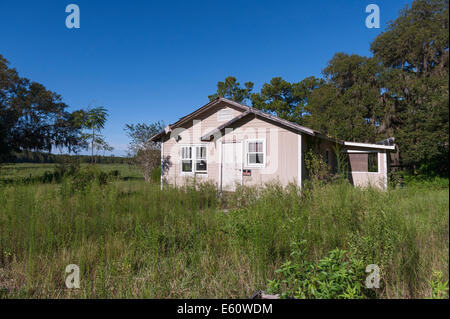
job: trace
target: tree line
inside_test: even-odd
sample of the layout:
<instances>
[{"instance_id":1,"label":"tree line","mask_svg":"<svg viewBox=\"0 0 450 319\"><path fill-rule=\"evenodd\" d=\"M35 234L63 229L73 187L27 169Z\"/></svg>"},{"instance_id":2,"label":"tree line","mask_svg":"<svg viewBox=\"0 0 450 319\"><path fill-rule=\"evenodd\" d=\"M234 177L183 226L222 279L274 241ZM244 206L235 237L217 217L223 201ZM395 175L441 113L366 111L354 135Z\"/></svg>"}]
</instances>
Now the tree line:
<instances>
[{"instance_id":1,"label":"tree line","mask_svg":"<svg viewBox=\"0 0 450 319\"><path fill-rule=\"evenodd\" d=\"M23 151L38 151L51 152L54 148L72 153L76 153L83 149L91 148L91 162L95 161L97 157L93 152L106 151L112 151L111 147L100 133L104 126L108 116L107 110L103 107L90 107L69 112L68 105L63 102L61 96L47 89L41 84L19 76L17 70L9 66L9 62L0 54L0 162L3 162Z\"/></svg>"},{"instance_id":2,"label":"tree line","mask_svg":"<svg viewBox=\"0 0 450 319\"><path fill-rule=\"evenodd\" d=\"M330 136L350 141L374 143L393 136L398 146L401 165L415 173L448 175L449 105L449 0L417 0L400 11L398 18L388 24L386 29L371 44L372 56L368 57L340 52L335 54L322 71L323 78L309 77L297 82L291 83L277 76L263 85L259 92L254 92L254 83L248 81L242 86L235 77L231 76L217 83L217 92L209 96L210 100L222 96L233 100L276 115L280 117L318 130Z\"/></svg>"},{"instance_id":3,"label":"tree line","mask_svg":"<svg viewBox=\"0 0 450 319\"><path fill-rule=\"evenodd\" d=\"M6 163L60 163L64 161L69 156L74 162L81 163L92 163L92 155L76 155L58 154L54 154L46 152L34 151L25 151L27 150L19 152L13 152L4 158ZM96 155L95 162L99 164L126 164L130 163L130 159L126 157L114 156L110 156Z\"/></svg>"}]
</instances>

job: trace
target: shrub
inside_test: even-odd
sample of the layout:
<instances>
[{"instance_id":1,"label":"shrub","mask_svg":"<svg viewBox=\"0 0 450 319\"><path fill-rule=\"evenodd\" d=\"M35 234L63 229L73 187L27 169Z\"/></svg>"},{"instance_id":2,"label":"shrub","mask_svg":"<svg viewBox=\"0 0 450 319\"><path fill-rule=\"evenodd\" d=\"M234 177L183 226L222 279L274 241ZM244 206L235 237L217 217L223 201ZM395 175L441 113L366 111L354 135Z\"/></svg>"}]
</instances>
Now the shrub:
<instances>
[{"instance_id":1,"label":"shrub","mask_svg":"<svg viewBox=\"0 0 450 319\"><path fill-rule=\"evenodd\" d=\"M55 176L58 180L59 182L65 176L72 176L79 172L80 168L80 162L76 159L72 157L68 156L63 156L58 162L55 167L55 173L54 171Z\"/></svg>"},{"instance_id":2,"label":"shrub","mask_svg":"<svg viewBox=\"0 0 450 319\"><path fill-rule=\"evenodd\" d=\"M108 176L112 178L116 178L116 179L120 177L120 171L116 169L114 170L113 170L109 172L108 171Z\"/></svg>"},{"instance_id":3,"label":"shrub","mask_svg":"<svg viewBox=\"0 0 450 319\"><path fill-rule=\"evenodd\" d=\"M325 257L316 263L305 260L305 249L302 247L307 241L303 241L299 244L293 241L291 254L292 260L286 261L276 272L279 278L269 281L268 290L269 293L280 293L282 298L291 296L295 298L306 299L330 299L360 299L368 296L366 289L363 287L364 277L364 265L362 261L357 259L350 253L344 250L337 249L333 250Z\"/></svg>"},{"instance_id":4,"label":"shrub","mask_svg":"<svg viewBox=\"0 0 450 319\"><path fill-rule=\"evenodd\" d=\"M305 165L308 171L310 179L314 184L318 182L320 183L326 182L330 182L332 179L332 175L329 166L326 164L321 155L315 155L310 149L305 155Z\"/></svg>"},{"instance_id":5,"label":"shrub","mask_svg":"<svg viewBox=\"0 0 450 319\"><path fill-rule=\"evenodd\" d=\"M153 169L150 174L150 179L152 182L159 183L161 178L161 168L159 165L158 167Z\"/></svg>"},{"instance_id":6,"label":"shrub","mask_svg":"<svg viewBox=\"0 0 450 319\"><path fill-rule=\"evenodd\" d=\"M429 282L429 283L431 287L431 298L434 299L444 299L448 298L448 279L446 282L443 278L443 274L442 271L434 271L432 275L432 279Z\"/></svg>"},{"instance_id":7,"label":"shrub","mask_svg":"<svg viewBox=\"0 0 450 319\"><path fill-rule=\"evenodd\" d=\"M76 192L83 192L90 188L90 186L94 183L101 187L107 185L109 180L110 180L110 176L106 173L93 165L89 165L80 169L79 169L77 173L70 177L68 181L68 185L63 185L63 189L68 187L69 192L72 194Z\"/></svg>"}]
</instances>

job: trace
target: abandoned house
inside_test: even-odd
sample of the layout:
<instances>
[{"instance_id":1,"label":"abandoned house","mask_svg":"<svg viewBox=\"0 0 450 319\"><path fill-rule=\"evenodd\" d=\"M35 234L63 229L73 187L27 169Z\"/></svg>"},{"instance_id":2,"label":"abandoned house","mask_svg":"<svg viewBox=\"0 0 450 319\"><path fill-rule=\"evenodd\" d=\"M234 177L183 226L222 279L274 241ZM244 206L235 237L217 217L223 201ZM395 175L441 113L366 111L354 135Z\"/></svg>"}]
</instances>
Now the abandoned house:
<instances>
[{"instance_id":1,"label":"abandoned house","mask_svg":"<svg viewBox=\"0 0 450 319\"><path fill-rule=\"evenodd\" d=\"M267 182L276 181L285 186L290 183L294 183L301 187L303 181L309 176L305 161L305 154L310 150L319 155L328 165L331 172L337 172L338 168L336 151L345 154L350 182L356 186L371 186L383 189L387 189L389 164L388 158L389 152L395 151L395 145L375 144L348 142L331 138L317 131L224 98L217 98L168 126L161 132L151 138L152 141L161 142L161 160L163 169L161 171L161 183L169 183L175 185L182 185L189 179L210 181L216 184L220 190L234 190L237 185L261 185Z\"/></svg>"}]
</instances>

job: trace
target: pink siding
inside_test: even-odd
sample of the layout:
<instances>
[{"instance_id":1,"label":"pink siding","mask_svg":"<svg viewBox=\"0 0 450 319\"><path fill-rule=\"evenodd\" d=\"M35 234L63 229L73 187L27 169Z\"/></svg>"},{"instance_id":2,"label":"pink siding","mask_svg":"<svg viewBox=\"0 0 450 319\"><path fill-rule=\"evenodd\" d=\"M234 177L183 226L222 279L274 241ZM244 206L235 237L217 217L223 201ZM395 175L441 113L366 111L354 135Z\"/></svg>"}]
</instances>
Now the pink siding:
<instances>
[{"instance_id":1,"label":"pink siding","mask_svg":"<svg viewBox=\"0 0 450 319\"><path fill-rule=\"evenodd\" d=\"M261 139L266 141L266 152L267 158L265 167L261 168L250 167L246 165L245 151L244 152L244 169L251 169L251 176L243 176L243 185L259 185L273 181L278 181L284 186L292 182L297 184L298 176L298 134L277 126L259 118L254 118L249 121L235 128L234 131L222 137L221 141L229 141L244 142L243 146L245 150L245 140Z\"/></svg>"},{"instance_id":2,"label":"pink siding","mask_svg":"<svg viewBox=\"0 0 450 319\"><path fill-rule=\"evenodd\" d=\"M181 159L180 150L183 145L195 144L207 146L207 158L208 164L207 171L207 175L201 174L194 176L200 180L211 181L217 184L219 173L219 143L203 142L200 140L201 136L213 130L225 122L218 121L217 113L221 110L226 109L230 109L232 118L237 116L243 111L228 106L223 102L212 109L203 113L195 120L195 124L191 121L183 125L183 129L175 129L174 135L179 134L181 138L178 142L172 137L164 142L163 153L164 158L168 157L171 164L169 169L164 176L168 183L176 185L182 185L188 180L194 178L193 174L181 173Z\"/></svg>"},{"instance_id":3,"label":"pink siding","mask_svg":"<svg viewBox=\"0 0 450 319\"><path fill-rule=\"evenodd\" d=\"M164 180L173 185L183 185L187 180L195 178L193 173L181 173L181 147L187 145L205 145L207 149L207 174L195 174L196 180L210 181L220 186L221 158L222 142L242 142L243 156L243 169L251 169L251 176L242 176L242 184L247 186L254 185L261 185L268 182L277 181L285 186L291 183L298 184L300 176L303 181L307 176L307 171L303 162L303 156L299 162L300 146L302 155L310 149L319 154L324 158L327 150L329 154L329 164L334 172L338 171L335 153L335 143L328 140L297 133L289 129L283 128L265 119L260 118L252 114L232 124L227 133L214 142L203 142L199 139L228 120L219 121L217 112L224 109L231 109L231 118L236 117L244 111L222 102L203 113L195 120L185 124L183 129L177 128L171 134L171 138L166 138L163 144L163 157L170 162L168 171L164 175ZM372 186L384 189L387 187L387 174L386 153L381 151L378 156L379 169L378 173L358 172L349 172L350 179L355 186ZM248 167L246 163L245 140L260 139L265 141L266 147L266 162L264 167ZM177 141L174 139L177 135L181 138ZM299 175L299 165L303 166Z\"/></svg>"},{"instance_id":4,"label":"pink siding","mask_svg":"<svg viewBox=\"0 0 450 319\"><path fill-rule=\"evenodd\" d=\"M258 185L275 180L286 186L290 182L297 183L298 177L298 134L258 118L252 118L252 115L233 126L233 131L225 135L215 142L202 142L199 138L224 123L218 121L217 111L230 107L224 103L220 105L204 113L198 118L199 122L195 124L190 123L185 125L185 130L177 130L181 139L177 142L174 137L164 141L163 152L164 158L168 158L171 163L169 170L165 174L165 178L170 184L181 185L195 176L181 172L181 159L180 150L183 145L194 144L207 145L207 158L208 164L207 175L196 174L197 180L211 181L218 184L220 179L220 153L221 143L227 141L243 142L241 147L245 147L245 141L249 139L264 139L266 143L266 164L264 168L247 167L245 160L245 151L243 152L244 162L244 169L251 169L251 176L242 176L243 185ZM241 110L231 108L233 117L240 114Z\"/></svg>"}]
</instances>

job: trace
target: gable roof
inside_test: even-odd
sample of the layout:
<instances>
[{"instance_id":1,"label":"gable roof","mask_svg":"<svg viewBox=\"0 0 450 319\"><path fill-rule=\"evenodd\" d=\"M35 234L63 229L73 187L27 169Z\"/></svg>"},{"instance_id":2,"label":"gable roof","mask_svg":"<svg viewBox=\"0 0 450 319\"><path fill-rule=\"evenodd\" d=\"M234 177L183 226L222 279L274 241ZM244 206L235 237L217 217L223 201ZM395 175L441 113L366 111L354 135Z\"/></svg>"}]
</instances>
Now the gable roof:
<instances>
[{"instance_id":1,"label":"gable roof","mask_svg":"<svg viewBox=\"0 0 450 319\"><path fill-rule=\"evenodd\" d=\"M297 124L267 113L239 103L222 97L218 97L191 113L181 118L176 122L167 126L164 130L150 138L151 141L158 141L165 135L171 132L175 128L176 128L215 106L221 102L231 105L243 111L242 113L206 134L201 137L201 141L209 141L214 137L216 133L220 133L222 129L224 129L234 123L252 114L254 115L275 123L275 124L287 127L296 131L304 133L308 135L330 140L346 146L350 146L362 148L380 149L391 150L395 150L395 145L386 145L363 143L348 142L334 138L329 137L316 130L306 127Z\"/></svg>"},{"instance_id":2,"label":"gable roof","mask_svg":"<svg viewBox=\"0 0 450 319\"><path fill-rule=\"evenodd\" d=\"M251 114L261 117L270 121L276 122L276 123L304 133L313 136L320 133L319 132L286 120L277 117L255 109L249 108L247 111L239 115L208 133L202 136L201 139L203 141L210 141L214 135L239 120Z\"/></svg>"},{"instance_id":3,"label":"gable roof","mask_svg":"<svg viewBox=\"0 0 450 319\"><path fill-rule=\"evenodd\" d=\"M167 134L175 128L185 123L194 118L198 115L210 109L215 106L221 102L231 105L243 111L243 113L234 118L215 129L214 132L222 130L225 127L250 114L254 114L261 117L279 124L290 128L313 136L320 133L320 132L314 130L297 124L280 118L264 112L222 97L219 97L211 101L195 111L181 118L176 122L167 126L164 130L150 138L151 141L156 141L166 134Z\"/></svg>"},{"instance_id":4,"label":"gable roof","mask_svg":"<svg viewBox=\"0 0 450 319\"><path fill-rule=\"evenodd\" d=\"M150 138L150 141L157 141L163 136L171 131L175 128L185 123L196 116L210 109L216 105L223 101L236 107L240 109L245 112L249 109L249 107L233 101L224 98L218 97L196 110L185 116L181 118L176 122L172 124L170 124L163 130L157 134Z\"/></svg>"}]
</instances>

